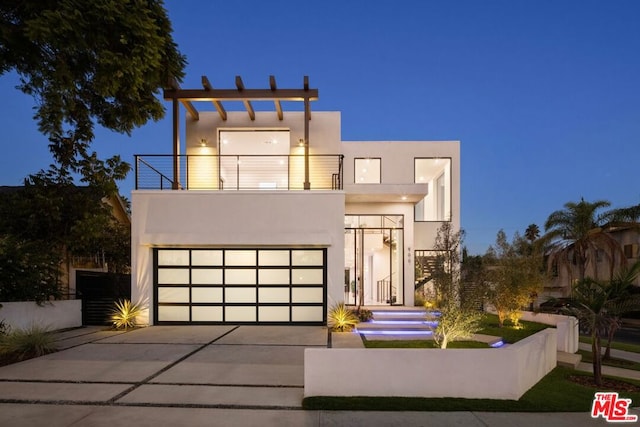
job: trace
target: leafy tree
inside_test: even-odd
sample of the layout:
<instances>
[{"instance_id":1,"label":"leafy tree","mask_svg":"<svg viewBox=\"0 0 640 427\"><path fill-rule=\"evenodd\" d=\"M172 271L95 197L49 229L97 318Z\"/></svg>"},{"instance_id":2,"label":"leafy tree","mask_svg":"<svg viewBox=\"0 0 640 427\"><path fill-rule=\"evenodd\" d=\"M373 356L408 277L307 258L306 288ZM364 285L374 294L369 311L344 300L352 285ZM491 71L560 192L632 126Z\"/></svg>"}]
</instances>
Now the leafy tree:
<instances>
[{"instance_id":1,"label":"leafy tree","mask_svg":"<svg viewBox=\"0 0 640 427\"><path fill-rule=\"evenodd\" d=\"M43 242L33 242L22 240L12 236L0 236L0 301L35 301L39 303L60 297L59 278L59 267L61 260L60 254L50 251L42 250Z\"/></svg>"},{"instance_id":2,"label":"leafy tree","mask_svg":"<svg viewBox=\"0 0 640 427\"><path fill-rule=\"evenodd\" d=\"M438 306L440 313L438 324L434 331L434 340L441 348L445 349L450 341L469 338L478 330L482 314L481 312L473 308L472 299L466 300L461 299L460 260L461 250L464 233L463 229L455 232L450 223L446 222L438 230L434 246L437 253L436 267L433 273L433 279L437 297Z\"/></svg>"},{"instance_id":3,"label":"leafy tree","mask_svg":"<svg viewBox=\"0 0 640 427\"><path fill-rule=\"evenodd\" d=\"M611 281L599 281L588 277L577 282L573 290L573 295L576 305L567 311L576 316L591 334L594 382L598 386L602 385L602 359L601 338L608 335L612 328L617 328L620 315L634 311L640 310L640 296L629 294L633 282L640 271L640 262L638 262L629 269L624 268L616 274Z\"/></svg>"},{"instance_id":4,"label":"leafy tree","mask_svg":"<svg viewBox=\"0 0 640 427\"><path fill-rule=\"evenodd\" d=\"M95 1L75 0L3 0L0 4L0 75L13 69L19 74L21 82L17 89L36 98L37 104L35 116L40 131L49 138L51 152L62 169L79 170L87 166L79 163L88 156L87 148L94 137L95 122L108 129L127 134L150 120L159 120L164 115L164 108L156 96L172 76L180 81L186 63L171 36L172 28L161 0L99 0Z\"/></svg>"},{"instance_id":5,"label":"leafy tree","mask_svg":"<svg viewBox=\"0 0 640 427\"><path fill-rule=\"evenodd\" d=\"M599 210L611 206L608 201L600 200L593 202L587 202L582 199L579 203L569 202L564 205L565 209L553 212L548 218L545 224L546 233L544 239L549 245L548 268L552 268L554 264L560 267L564 266L571 281L572 277L572 266L577 264L578 272L578 280L584 280L589 265L593 268L594 276L598 278L598 253L602 254L608 259L611 275L617 265L622 266L626 261L621 246L603 227L607 217L608 213L598 214Z\"/></svg>"},{"instance_id":6,"label":"leafy tree","mask_svg":"<svg viewBox=\"0 0 640 427\"><path fill-rule=\"evenodd\" d=\"M516 232L511 243L507 239L506 235L502 229L497 234L495 245L490 247L485 257L488 265L488 284L485 295L488 302L493 306L497 313L499 322L499 327L503 327L504 321L508 318L517 324L520 317L520 310L530 302L533 295L537 294L543 284L542 257L540 251Z\"/></svg>"},{"instance_id":7,"label":"leafy tree","mask_svg":"<svg viewBox=\"0 0 640 427\"><path fill-rule=\"evenodd\" d=\"M113 195L114 181L121 178L129 169L119 164L105 164L94 157L90 157L93 161L90 169L97 171L86 187L76 187L67 170L53 166L47 171L41 171L25 180L25 186L5 188L0 195L0 234L5 240L5 244L13 244L21 249L11 256L0 257L0 271L28 271L22 279L10 274L0 277L0 285L5 293L9 292L17 298L25 298L28 293L25 288L37 286L42 290L31 292L46 299L57 296L59 292L52 292L61 284L62 266L66 264L66 271L70 270L71 256L93 256L101 253L111 272L127 272L130 265L130 228L115 221L110 206L103 202L105 197ZM35 279L27 269L42 270L42 274Z\"/></svg>"}]
</instances>

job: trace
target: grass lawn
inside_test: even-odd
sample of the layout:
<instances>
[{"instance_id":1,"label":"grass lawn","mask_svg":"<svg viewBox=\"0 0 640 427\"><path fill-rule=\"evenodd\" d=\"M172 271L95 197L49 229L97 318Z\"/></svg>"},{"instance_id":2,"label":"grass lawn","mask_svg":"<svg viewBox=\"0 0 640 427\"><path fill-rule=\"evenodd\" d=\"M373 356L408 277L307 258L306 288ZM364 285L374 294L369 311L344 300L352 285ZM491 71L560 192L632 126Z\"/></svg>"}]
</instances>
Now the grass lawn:
<instances>
[{"instance_id":1,"label":"grass lawn","mask_svg":"<svg viewBox=\"0 0 640 427\"><path fill-rule=\"evenodd\" d=\"M590 375L561 367L557 367L526 393L518 401L510 400L444 398L377 397L311 397L303 399L303 408L313 410L371 410L394 411L488 411L511 412L586 412L590 411L595 392L604 390L597 390L593 387L584 386L571 381L567 378L572 375ZM632 406L637 406L640 401L640 392L620 392L620 397L632 399ZM639 386L640 382L624 380Z\"/></svg>"},{"instance_id":2,"label":"grass lawn","mask_svg":"<svg viewBox=\"0 0 640 427\"><path fill-rule=\"evenodd\" d=\"M502 337L505 343L514 343L547 328L552 327L552 326L539 323L524 321L520 321L520 328L516 329L510 323L506 323L502 328L498 327L498 319L497 315L485 313L481 322L481 329L477 333Z\"/></svg>"},{"instance_id":3,"label":"grass lawn","mask_svg":"<svg viewBox=\"0 0 640 427\"><path fill-rule=\"evenodd\" d=\"M636 344L622 343L614 341L612 344L611 348L614 349L632 352L636 353L640 353L640 345ZM579 339L580 342L590 344L592 343L591 337L584 336L580 336ZM606 348L608 341L607 339L601 339L601 345L603 349Z\"/></svg>"},{"instance_id":4,"label":"grass lawn","mask_svg":"<svg viewBox=\"0 0 640 427\"><path fill-rule=\"evenodd\" d=\"M369 340L363 337L363 342L366 348L438 348L435 344L433 340ZM482 342L472 341L456 341L448 343L448 348L491 348L488 344Z\"/></svg>"}]
</instances>

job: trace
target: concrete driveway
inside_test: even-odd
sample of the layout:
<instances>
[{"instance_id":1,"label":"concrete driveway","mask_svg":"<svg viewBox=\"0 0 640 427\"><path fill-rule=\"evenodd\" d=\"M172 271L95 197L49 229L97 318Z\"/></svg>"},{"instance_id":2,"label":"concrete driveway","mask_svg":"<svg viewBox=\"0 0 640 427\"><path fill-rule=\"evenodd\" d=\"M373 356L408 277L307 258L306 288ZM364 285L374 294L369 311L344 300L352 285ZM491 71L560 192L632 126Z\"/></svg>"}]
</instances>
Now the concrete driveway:
<instances>
[{"instance_id":1,"label":"concrete driveway","mask_svg":"<svg viewBox=\"0 0 640 427\"><path fill-rule=\"evenodd\" d=\"M591 419L588 414L512 414L463 412L386 412L310 411L300 410L303 393L303 357L304 347L327 347L327 329L319 327L218 326L157 326L125 332L105 331L100 328L83 328L59 334L60 352L0 368L0 426L40 426L54 427L131 425L142 426L310 426L422 426L426 425L483 427L490 426L544 426L606 425L606 421Z\"/></svg>"},{"instance_id":2,"label":"concrete driveway","mask_svg":"<svg viewBox=\"0 0 640 427\"><path fill-rule=\"evenodd\" d=\"M53 354L0 368L0 400L6 402L98 404L264 408L300 409L303 395L304 351L305 347L327 347L327 329L318 327L242 326L156 326L125 332L80 329L64 333L59 341L62 348L70 347Z\"/></svg>"}]
</instances>

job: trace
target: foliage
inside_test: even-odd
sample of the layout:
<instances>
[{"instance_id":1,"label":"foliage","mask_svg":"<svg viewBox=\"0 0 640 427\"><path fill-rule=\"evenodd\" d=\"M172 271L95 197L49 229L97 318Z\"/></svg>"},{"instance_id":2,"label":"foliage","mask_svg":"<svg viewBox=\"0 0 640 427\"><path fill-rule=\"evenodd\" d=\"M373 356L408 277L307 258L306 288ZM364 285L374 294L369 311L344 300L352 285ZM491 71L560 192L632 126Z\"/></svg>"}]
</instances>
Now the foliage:
<instances>
[{"instance_id":1,"label":"foliage","mask_svg":"<svg viewBox=\"0 0 640 427\"><path fill-rule=\"evenodd\" d=\"M631 295L629 291L635 279L640 273L640 260L629 269L624 269L616 274L612 281L600 281L589 278L581 280L574 286L573 295L576 306L568 309L569 313L575 315L586 327L591 337L593 374L595 383L600 386L602 382L602 371L601 338L607 336L610 329L617 326L621 314L640 310L640 295Z\"/></svg>"},{"instance_id":2,"label":"foliage","mask_svg":"<svg viewBox=\"0 0 640 427\"><path fill-rule=\"evenodd\" d=\"M551 326L540 323L519 320L517 327L514 325L507 322L500 328L497 315L486 313L484 313L481 323L481 328L476 332L481 334L497 336L502 338L503 342L511 344L517 342Z\"/></svg>"},{"instance_id":3,"label":"foliage","mask_svg":"<svg viewBox=\"0 0 640 427\"><path fill-rule=\"evenodd\" d=\"M355 311L355 314L360 322L365 322L370 321L373 317L373 315L372 311L362 307L358 307Z\"/></svg>"},{"instance_id":4,"label":"foliage","mask_svg":"<svg viewBox=\"0 0 640 427\"><path fill-rule=\"evenodd\" d=\"M532 243L536 241L540 236L540 230L537 224L533 223L526 228L526 229L524 234L526 239L530 242Z\"/></svg>"},{"instance_id":5,"label":"foliage","mask_svg":"<svg viewBox=\"0 0 640 427\"><path fill-rule=\"evenodd\" d=\"M3 318L1 321L0 319L0 340L4 336L10 332L11 328L5 321ZM1 304L0 306L1 308Z\"/></svg>"},{"instance_id":6,"label":"foliage","mask_svg":"<svg viewBox=\"0 0 640 427\"><path fill-rule=\"evenodd\" d=\"M124 300L120 300L115 303L115 307L111 313L111 319L115 329L126 329L136 327L136 320L142 311L141 305L132 303L129 299Z\"/></svg>"},{"instance_id":7,"label":"foliage","mask_svg":"<svg viewBox=\"0 0 640 427\"><path fill-rule=\"evenodd\" d=\"M415 291L414 294L414 306L420 306L418 307L424 306L427 302L422 291Z\"/></svg>"},{"instance_id":8,"label":"foliage","mask_svg":"<svg viewBox=\"0 0 640 427\"><path fill-rule=\"evenodd\" d=\"M439 345L441 349L446 349L450 341L466 340L472 337L480 327L480 321L483 314L479 311L467 308L462 306L453 299L447 299L439 308L441 314L434 332L434 342Z\"/></svg>"},{"instance_id":9,"label":"foliage","mask_svg":"<svg viewBox=\"0 0 640 427\"><path fill-rule=\"evenodd\" d=\"M583 280L590 266L593 272L593 277L598 278L598 254L604 255L609 263L609 271L613 274L616 266L623 266L626 262L622 249L617 241L607 232L604 226L611 213L607 212L601 214L597 213L602 209L611 205L608 201L600 200L593 202L587 202L582 199L579 203L571 202L566 203L563 210L559 210L550 214L545 224L546 235L542 238L548 245L548 269L551 270L555 264L559 268L564 267L572 284L573 282L572 266L577 264L578 272L577 280Z\"/></svg>"},{"instance_id":10,"label":"foliage","mask_svg":"<svg viewBox=\"0 0 640 427\"><path fill-rule=\"evenodd\" d=\"M34 326L24 329L17 329L5 335L0 338L0 354L7 355L11 355L21 360L41 356L56 351L56 345L54 337L47 329L39 326Z\"/></svg>"},{"instance_id":11,"label":"foliage","mask_svg":"<svg viewBox=\"0 0 640 427\"><path fill-rule=\"evenodd\" d=\"M35 300L40 301L58 296L63 264L69 265L73 256L92 257L98 255L105 260L111 272L127 272L130 264L130 228L115 221L112 214L112 208L102 201L107 196L113 194L111 185L115 179L121 179L128 169L115 165L102 167L96 158L95 170L99 170L86 187L76 187L67 171L53 166L49 169L30 176L23 187L7 187L0 194L0 265L0 294L8 301Z\"/></svg>"},{"instance_id":12,"label":"foliage","mask_svg":"<svg viewBox=\"0 0 640 427\"><path fill-rule=\"evenodd\" d=\"M485 294L486 301L497 311L500 327L508 317L517 323L520 316L520 310L529 304L534 296L542 289L544 277L542 265L542 256L537 245L532 244L515 232L512 242L508 241L505 232L501 229L497 234L495 245L490 247L485 257L487 264L491 267L487 269L488 281Z\"/></svg>"},{"instance_id":13,"label":"foliage","mask_svg":"<svg viewBox=\"0 0 640 427\"><path fill-rule=\"evenodd\" d=\"M461 339L466 339L472 336L478 328L481 313L472 307L470 300L462 302L460 288L461 284L460 275L460 260L462 244L464 234L464 230L454 231L450 223L444 222L437 232L434 248L437 254L436 266L432 275L436 292L438 308L441 314L433 336L434 341L442 348L446 348L450 341Z\"/></svg>"},{"instance_id":14,"label":"foliage","mask_svg":"<svg viewBox=\"0 0 640 427\"><path fill-rule=\"evenodd\" d=\"M186 59L179 53L171 35L171 25L161 0L138 2L123 0L92 2L81 0L61 0L53 2L46 0L4 0L0 5L0 74L14 69L21 77L20 90L36 99L37 104L35 117L40 131L49 138L51 152L64 169L84 166L76 163L86 157L89 143L93 140L95 123L113 131L127 133L151 120L159 120L164 114L163 106L157 96L159 89L166 86L169 77L182 78Z\"/></svg>"},{"instance_id":15,"label":"foliage","mask_svg":"<svg viewBox=\"0 0 640 427\"><path fill-rule=\"evenodd\" d=\"M338 303L331 308L328 313L328 327L335 332L348 332L352 330L359 321L355 313L343 303Z\"/></svg>"},{"instance_id":16,"label":"foliage","mask_svg":"<svg viewBox=\"0 0 640 427\"><path fill-rule=\"evenodd\" d=\"M9 235L0 238L0 301L34 301L40 304L51 299L60 298L59 273L60 254L50 250L46 243L38 241L32 242L23 240Z\"/></svg>"}]
</instances>

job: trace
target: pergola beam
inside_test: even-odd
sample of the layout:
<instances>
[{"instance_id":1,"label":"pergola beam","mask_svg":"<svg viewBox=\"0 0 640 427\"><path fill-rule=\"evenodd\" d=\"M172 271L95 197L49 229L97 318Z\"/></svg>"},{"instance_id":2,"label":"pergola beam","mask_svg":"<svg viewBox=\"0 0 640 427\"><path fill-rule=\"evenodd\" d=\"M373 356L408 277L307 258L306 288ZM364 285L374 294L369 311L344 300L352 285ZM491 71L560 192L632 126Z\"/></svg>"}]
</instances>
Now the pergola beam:
<instances>
[{"instance_id":1,"label":"pergola beam","mask_svg":"<svg viewBox=\"0 0 640 427\"><path fill-rule=\"evenodd\" d=\"M193 120L199 120L199 113L190 100L184 99L178 99L184 106L187 111ZM180 90L180 86L175 78L170 78L169 83L170 87L174 90Z\"/></svg>"},{"instance_id":2,"label":"pergola beam","mask_svg":"<svg viewBox=\"0 0 640 427\"><path fill-rule=\"evenodd\" d=\"M216 100L213 100L212 102L216 109L220 117L223 121L227 121L227 114L225 109L221 102ZM213 88L208 79L206 76L202 76L201 80L203 86L206 91L210 91L214 89Z\"/></svg>"},{"instance_id":3,"label":"pergola beam","mask_svg":"<svg viewBox=\"0 0 640 427\"><path fill-rule=\"evenodd\" d=\"M247 99L242 100L251 120L254 121L255 119L255 112L251 104L251 101ZM235 79L235 83L238 90L238 92L242 93L245 90L244 85L240 76L236 76Z\"/></svg>"},{"instance_id":4,"label":"pergola beam","mask_svg":"<svg viewBox=\"0 0 640 427\"><path fill-rule=\"evenodd\" d=\"M281 104L280 100L274 98L274 102L278 118L281 122L283 119L283 113ZM269 78L271 91L274 92L277 90L275 76L271 75Z\"/></svg>"},{"instance_id":5,"label":"pergola beam","mask_svg":"<svg viewBox=\"0 0 640 427\"><path fill-rule=\"evenodd\" d=\"M165 89L163 96L165 100L170 100L175 99L193 101L270 101L278 100L283 101L303 101L308 98L311 102L318 100L318 89L310 89L307 91L300 89L277 89L273 91L269 89L244 89L242 92L235 89L213 89L209 90L203 89Z\"/></svg>"}]
</instances>

